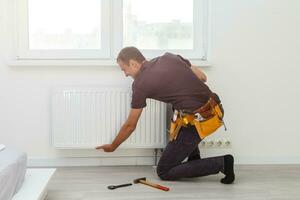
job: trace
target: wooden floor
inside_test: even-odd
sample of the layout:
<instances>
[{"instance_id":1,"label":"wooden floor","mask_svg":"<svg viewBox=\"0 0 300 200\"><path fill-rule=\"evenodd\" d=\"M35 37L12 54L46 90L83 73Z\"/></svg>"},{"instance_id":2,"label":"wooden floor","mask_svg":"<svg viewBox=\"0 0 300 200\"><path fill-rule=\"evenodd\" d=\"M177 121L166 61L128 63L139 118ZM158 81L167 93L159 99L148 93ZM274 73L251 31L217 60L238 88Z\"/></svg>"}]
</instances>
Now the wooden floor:
<instances>
[{"instance_id":1,"label":"wooden floor","mask_svg":"<svg viewBox=\"0 0 300 200\"><path fill-rule=\"evenodd\" d=\"M222 185L218 180L224 176L221 174L198 178L182 180L177 182L165 181L160 181L155 172L155 169L149 166L117 167L94 167L58 168L55 174L49 184L48 191L47 200L104 200L118 200L122 199L131 200L141 199L146 200L184 200L188 199L225 200L288 200L300 200L300 165L280 165L265 165L263 166L236 166L236 182L231 185ZM116 184L129 183L140 177L147 177L150 181L162 184L171 188L169 192L162 191L139 184L128 187L111 190L106 189L108 185Z\"/></svg>"}]
</instances>

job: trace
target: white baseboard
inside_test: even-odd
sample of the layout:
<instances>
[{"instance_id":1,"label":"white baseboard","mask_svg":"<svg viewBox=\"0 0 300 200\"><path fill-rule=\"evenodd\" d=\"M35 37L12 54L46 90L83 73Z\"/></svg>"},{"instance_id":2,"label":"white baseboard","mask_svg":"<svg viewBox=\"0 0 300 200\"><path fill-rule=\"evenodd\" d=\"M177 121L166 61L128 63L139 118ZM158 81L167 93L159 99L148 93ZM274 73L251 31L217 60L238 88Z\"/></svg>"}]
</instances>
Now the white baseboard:
<instances>
[{"instance_id":1,"label":"white baseboard","mask_svg":"<svg viewBox=\"0 0 300 200\"><path fill-rule=\"evenodd\" d=\"M133 165L154 165L156 159L152 156L147 156L141 157L143 156L134 156L136 157L130 156L124 156L122 157L86 157L54 158L28 158L28 167L56 167L77 166L112 166Z\"/></svg>"},{"instance_id":2,"label":"white baseboard","mask_svg":"<svg viewBox=\"0 0 300 200\"><path fill-rule=\"evenodd\" d=\"M271 164L275 165L280 164L300 164L300 157L298 156L280 156L282 157L276 156L277 157L273 156L236 156L235 158L235 162L236 164L247 165L267 165Z\"/></svg>"},{"instance_id":3,"label":"white baseboard","mask_svg":"<svg viewBox=\"0 0 300 200\"><path fill-rule=\"evenodd\" d=\"M29 156L28 163L28 167L57 167L78 166L113 166L136 165L147 165L151 166L155 165L155 158L152 156L122 156L118 157L76 157L54 158L30 158ZM235 164L240 165L264 165L275 164L273 165L280 164L300 164L300 157L258 157L250 156L246 157L242 156L235 156ZM158 162L159 158L158 156L157 160Z\"/></svg>"},{"instance_id":4,"label":"white baseboard","mask_svg":"<svg viewBox=\"0 0 300 200\"><path fill-rule=\"evenodd\" d=\"M58 158L28 158L28 167L68 167L75 166L73 167L88 166L111 166L134 165L147 165L151 166L155 165L155 158L152 156L123 156L119 157L80 157ZM300 164L300 157L269 157L235 156L235 164L240 165L267 165L288 164ZM157 160L158 161L160 157L158 157Z\"/></svg>"}]
</instances>

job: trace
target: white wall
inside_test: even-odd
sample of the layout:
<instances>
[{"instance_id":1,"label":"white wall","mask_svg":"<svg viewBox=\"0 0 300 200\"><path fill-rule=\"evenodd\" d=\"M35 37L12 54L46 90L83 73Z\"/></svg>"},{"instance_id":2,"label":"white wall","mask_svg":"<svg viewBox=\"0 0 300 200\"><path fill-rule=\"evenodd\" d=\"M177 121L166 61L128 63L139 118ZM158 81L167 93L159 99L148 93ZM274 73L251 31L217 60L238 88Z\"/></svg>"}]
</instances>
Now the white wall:
<instances>
[{"instance_id":1,"label":"white wall","mask_svg":"<svg viewBox=\"0 0 300 200\"><path fill-rule=\"evenodd\" d=\"M218 150L204 149L205 156L227 152L232 152L236 157L237 163L255 164L260 163L300 163L300 138L298 122L300 111L298 104L300 100L300 80L296 78L300 71L300 56L297 55L300 50L300 41L298 37L300 33L300 15L298 11L300 7L300 1L294 0L225 0L211 0L211 18L212 26L210 59L213 65L202 69L207 73L210 87L221 95L226 110L225 119L229 130L225 133L221 130L217 132L220 136L230 138L232 142L232 149ZM148 150L120 150L112 154L85 150L65 151L53 149L50 145L49 116L49 92L52 87L64 85L99 85L105 83L121 83L130 85L130 80L126 79L116 66L112 67L11 67L6 64L13 56L13 12L10 0L0 0L0 124L0 142L14 148L18 148L27 152L33 165L43 164L49 161L58 163L62 157L80 157L76 164L94 164L129 163L136 164L151 163L152 157L141 158L144 156L151 156L152 152ZM92 159L96 156L105 156L108 158ZM120 157L117 161L106 156ZM91 159L81 158L87 156ZM64 163L69 162L65 158Z\"/></svg>"}]
</instances>

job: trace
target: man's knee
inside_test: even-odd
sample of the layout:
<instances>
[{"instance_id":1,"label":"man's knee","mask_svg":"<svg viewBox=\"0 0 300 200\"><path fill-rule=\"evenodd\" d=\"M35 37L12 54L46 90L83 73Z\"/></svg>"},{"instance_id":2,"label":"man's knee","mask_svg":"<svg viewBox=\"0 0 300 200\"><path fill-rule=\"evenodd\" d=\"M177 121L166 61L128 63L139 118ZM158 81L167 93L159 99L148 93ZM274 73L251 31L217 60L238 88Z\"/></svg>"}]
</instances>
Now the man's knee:
<instances>
[{"instance_id":1,"label":"man's knee","mask_svg":"<svg viewBox=\"0 0 300 200\"><path fill-rule=\"evenodd\" d=\"M166 174L168 173L164 173L160 174L162 173L157 173L157 174L161 180L167 180L165 181L169 180L173 180Z\"/></svg>"},{"instance_id":2,"label":"man's knee","mask_svg":"<svg viewBox=\"0 0 300 200\"><path fill-rule=\"evenodd\" d=\"M156 169L158 177L162 180L173 180L172 177L170 177L168 173L169 169L167 169L167 168L160 165L157 166L157 171Z\"/></svg>"}]
</instances>

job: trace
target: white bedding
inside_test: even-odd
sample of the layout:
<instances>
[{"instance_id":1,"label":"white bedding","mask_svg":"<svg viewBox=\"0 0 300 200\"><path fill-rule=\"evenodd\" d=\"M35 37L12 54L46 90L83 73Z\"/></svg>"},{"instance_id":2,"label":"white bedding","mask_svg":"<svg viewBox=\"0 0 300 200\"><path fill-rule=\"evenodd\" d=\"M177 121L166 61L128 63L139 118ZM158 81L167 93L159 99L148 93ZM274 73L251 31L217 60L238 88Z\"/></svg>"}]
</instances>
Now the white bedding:
<instances>
[{"instance_id":1,"label":"white bedding","mask_svg":"<svg viewBox=\"0 0 300 200\"><path fill-rule=\"evenodd\" d=\"M6 148L1 151L0 152L0 200L10 200L14 194L18 192L23 183L26 170L27 156L25 153L14 150L7 148Z\"/></svg>"}]
</instances>

